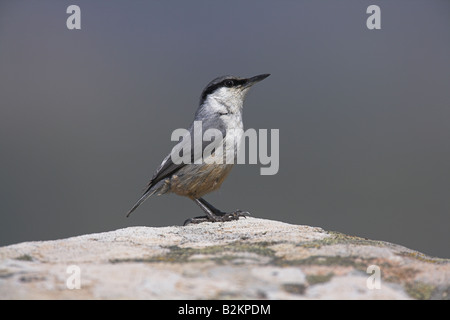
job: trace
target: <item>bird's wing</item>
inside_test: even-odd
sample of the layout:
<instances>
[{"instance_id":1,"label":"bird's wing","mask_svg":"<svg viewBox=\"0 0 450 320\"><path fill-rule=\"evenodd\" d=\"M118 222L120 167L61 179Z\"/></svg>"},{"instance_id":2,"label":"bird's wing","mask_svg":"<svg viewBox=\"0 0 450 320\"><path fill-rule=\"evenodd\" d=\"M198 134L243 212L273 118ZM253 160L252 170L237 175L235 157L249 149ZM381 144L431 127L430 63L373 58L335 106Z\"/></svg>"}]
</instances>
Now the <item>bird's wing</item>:
<instances>
[{"instance_id":1,"label":"bird's wing","mask_svg":"<svg viewBox=\"0 0 450 320\"><path fill-rule=\"evenodd\" d=\"M172 153L176 150L182 150L186 143L190 143L191 142L184 138L172 149L172 152L167 155L162 162L155 172L153 176L144 190L144 193L146 193L156 184L162 180L170 176L176 172L181 168L187 164L183 162L181 163L174 163L172 159Z\"/></svg>"},{"instance_id":2,"label":"bird's wing","mask_svg":"<svg viewBox=\"0 0 450 320\"><path fill-rule=\"evenodd\" d=\"M151 189L161 181L171 176L188 164L184 162L178 163L174 163L172 157L172 153L178 154L182 150L186 150L182 147L189 147L190 153L190 163L195 163L196 160L201 158L206 147L212 143L208 141L203 141L203 133L209 128L218 128L222 133L222 137L224 137L224 128L223 123L214 118L210 118L202 122L202 130L197 133L194 129L194 125L192 125L188 132L174 148L173 148L171 153L165 157L161 164L156 171L146 187L141 197L127 213L127 217L142 204L145 200L156 192L159 188ZM194 146L195 141L202 141L202 148L198 151ZM214 145L219 145L223 139L217 140L219 141L214 140Z\"/></svg>"},{"instance_id":3,"label":"bird's wing","mask_svg":"<svg viewBox=\"0 0 450 320\"><path fill-rule=\"evenodd\" d=\"M143 191L143 194L130 210L128 212L126 216L130 216L132 212L133 212L149 197L155 193L159 189L152 190L153 187L159 182L168 177L177 171L182 167L186 165L185 163L175 164L172 160L171 154L169 154L163 161L156 171L146 187Z\"/></svg>"},{"instance_id":4,"label":"bird's wing","mask_svg":"<svg viewBox=\"0 0 450 320\"><path fill-rule=\"evenodd\" d=\"M186 165L185 163L175 164L172 160L171 154L169 154L163 161L156 171L155 172L144 191L144 193L148 192L155 184L164 179L170 176L180 169L181 168Z\"/></svg>"},{"instance_id":5,"label":"bird's wing","mask_svg":"<svg viewBox=\"0 0 450 320\"><path fill-rule=\"evenodd\" d=\"M215 128L222 132L222 138L225 134L225 129L223 123L216 118L210 117L202 121L202 130L194 130L194 124L192 124L187 133L173 149L171 153L165 157L161 164L155 172L144 191L144 193L148 192L153 186L162 180L176 173L180 168L184 167L187 163L174 163L171 156L173 152L175 154L180 154L180 151L186 148L190 151L190 163L195 163L196 159L201 159L206 146L210 145L211 141L203 141L203 133L210 128ZM201 141L202 145L201 149L194 148L194 141ZM219 145L222 141L218 140L212 144Z\"/></svg>"}]
</instances>

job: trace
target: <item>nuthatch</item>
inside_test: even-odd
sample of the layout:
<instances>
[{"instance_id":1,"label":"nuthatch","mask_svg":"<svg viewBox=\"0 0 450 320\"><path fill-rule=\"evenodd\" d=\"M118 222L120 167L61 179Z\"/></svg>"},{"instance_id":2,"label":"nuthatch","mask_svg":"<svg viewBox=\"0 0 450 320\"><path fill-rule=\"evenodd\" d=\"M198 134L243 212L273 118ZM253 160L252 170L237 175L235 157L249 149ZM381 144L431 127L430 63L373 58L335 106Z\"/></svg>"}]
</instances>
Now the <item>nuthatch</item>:
<instances>
[{"instance_id":1,"label":"nuthatch","mask_svg":"<svg viewBox=\"0 0 450 320\"><path fill-rule=\"evenodd\" d=\"M192 146L192 140L196 141L194 123L201 123L203 132L209 129L219 130L222 134L220 141L215 141L215 150L221 147L227 152L232 152L235 159L240 145L243 128L242 113L244 100L251 86L269 76L269 74L264 74L249 78L242 78L231 76L219 77L210 82L202 92L199 105L193 123L188 130L189 134L194 139L183 139L176 145L170 154L166 156L148 184L143 194L127 214L127 217L150 196L155 194L159 195L170 192L190 198L203 210L206 215L189 219L185 221L184 225L191 223L198 223L206 221L215 222L236 220L240 217L249 215L247 211L238 210L229 213L223 212L210 204L202 198L206 194L218 189L229 173L235 162L216 163L202 159L203 153L208 145L200 137L202 145L199 149ZM190 163L182 163L174 162L172 157L174 150L185 150L184 146L191 150ZM234 141L233 145L227 144L226 141Z\"/></svg>"}]
</instances>

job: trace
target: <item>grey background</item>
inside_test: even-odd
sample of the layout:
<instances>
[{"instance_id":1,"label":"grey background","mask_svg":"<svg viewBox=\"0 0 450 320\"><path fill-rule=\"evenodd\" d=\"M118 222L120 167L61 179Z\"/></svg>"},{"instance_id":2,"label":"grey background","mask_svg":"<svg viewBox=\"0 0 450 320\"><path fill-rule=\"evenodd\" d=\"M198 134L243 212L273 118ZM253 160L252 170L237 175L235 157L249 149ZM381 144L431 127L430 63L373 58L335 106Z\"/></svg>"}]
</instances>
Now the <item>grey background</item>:
<instances>
[{"instance_id":1,"label":"grey background","mask_svg":"<svg viewBox=\"0 0 450 320\"><path fill-rule=\"evenodd\" d=\"M53 239L138 225L155 226L178 225L188 218L202 213L191 200L171 195L151 198L127 220L124 215L136 200L161 160L171 149L170 135L175 128L187 127L192 120L202 88L216 76L227 74L246 76L269 72L273 75L252 89L245 104L244 121L246 128L280 128L280 172L274 176L260 176L258 165L237 165L221 189L205 198L223 210L247 209L256 217L317 226L354 235L393 242L433 255L449 258L450 158L450 1L147 1L0 1L0 136L1 160L0 246L23 241ZM370 31L366 28L366 6L376 3L382 9L382 30ZM82 31L69 31L66 27L66 7L71 4L80 5Z\"/></svg>"}]
</instances>

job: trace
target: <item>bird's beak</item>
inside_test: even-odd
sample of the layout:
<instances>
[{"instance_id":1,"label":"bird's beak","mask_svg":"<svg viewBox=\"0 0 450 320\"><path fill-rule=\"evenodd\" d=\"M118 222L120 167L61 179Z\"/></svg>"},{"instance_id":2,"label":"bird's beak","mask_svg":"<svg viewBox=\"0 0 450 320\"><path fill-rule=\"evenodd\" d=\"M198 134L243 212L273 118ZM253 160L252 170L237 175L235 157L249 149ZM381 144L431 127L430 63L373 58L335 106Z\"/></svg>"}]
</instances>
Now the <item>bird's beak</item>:
<instances>
[{"instance_id":1,"label":"bird's beak","mask_svg":"<svg viewBox=\"0 0 450 320\"><path fill-rule=\"evenodd\" d=\"M262 75L253 76L255 77L248 78L246 83L245 86L247 88L252 86L258 82L259 82L263 80L269 76L271 75L269 74L260 74Z\"/></svg>"}]
</instances>

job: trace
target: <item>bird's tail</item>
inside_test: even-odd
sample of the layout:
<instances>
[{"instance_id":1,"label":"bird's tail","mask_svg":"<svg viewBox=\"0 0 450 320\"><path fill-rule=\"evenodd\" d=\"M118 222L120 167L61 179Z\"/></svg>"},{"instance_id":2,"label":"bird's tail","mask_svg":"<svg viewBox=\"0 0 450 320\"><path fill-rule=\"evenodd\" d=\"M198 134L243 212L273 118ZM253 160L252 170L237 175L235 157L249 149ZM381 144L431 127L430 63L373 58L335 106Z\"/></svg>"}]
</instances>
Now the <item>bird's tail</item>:
<instances>
[{"instance_id":1,"label":"bird's tail","mask_svg":"<svg viewBox=\"0 0 450 320\"><path fill-rule=\"evenodd\" d=\"M157 190L158 189L153 189L153 190L149 188L127 213L126 217L129 217L133 211L134 211L149 197L153 195Z\"/></svg>"}]
</instances>

